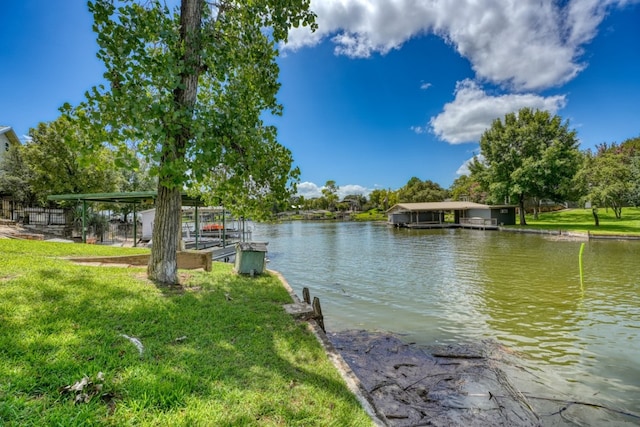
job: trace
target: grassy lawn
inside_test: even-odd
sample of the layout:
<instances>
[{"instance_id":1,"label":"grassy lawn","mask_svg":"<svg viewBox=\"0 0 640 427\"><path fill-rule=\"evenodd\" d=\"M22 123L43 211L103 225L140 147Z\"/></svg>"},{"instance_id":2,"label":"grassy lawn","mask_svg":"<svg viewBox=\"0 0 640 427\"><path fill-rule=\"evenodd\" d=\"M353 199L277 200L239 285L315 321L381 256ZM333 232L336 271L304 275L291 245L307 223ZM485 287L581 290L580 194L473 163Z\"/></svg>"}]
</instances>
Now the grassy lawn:
<instances>
[{"instance_id":1,"label":"grassy lawn","mask_svg":"<svg viewBox=\"0 0 640 427\"><path fill-rule=\"evenodd\" d=\"M354 215L352 215L352 219L358 221L387 221L387 215L383 212L376 209L372 209L365 212L360 212Z\"/></svg>"},{"instance_id":2,"label":"grassy lawn","mask_svg":"<svg viewBox=\"0 0 640 427\"><path fill-rule=\"evenodd\" d=\"M534 228L584 232L588 231L593 234L625 234L640 235L640 208L623 208L622 213L622 219L616 219L613 211L600 208L598 212L600 220L600 227L594 226L594 220L591 209L572 209L555 212L541 213L538 220L534 220L532 216L527 215L527 228Z\"/></svg>"},{"instance_id":3,"label":"grassy lawn","mask_svg":"<svg viewBox=\"0 0 640 427\"><path fill-rule=\"evenodd\" d=\"M313 336L304 325L296 324L281 307L292 301L276 277L268 275L253 279L235 276L228 264L214 263L213 272L183 272L184 289L160 289L146 280L144 269L76 265L55 257L73 255L106 255L131 253L126 249L89 245L10 240L0 240L0 426L58 425L63 426L98 425L127 426L348 426L372 425L370 420L349 391ZM144 348L141 353L131 338L137 338Z\"/></svg>"}]
</instances>

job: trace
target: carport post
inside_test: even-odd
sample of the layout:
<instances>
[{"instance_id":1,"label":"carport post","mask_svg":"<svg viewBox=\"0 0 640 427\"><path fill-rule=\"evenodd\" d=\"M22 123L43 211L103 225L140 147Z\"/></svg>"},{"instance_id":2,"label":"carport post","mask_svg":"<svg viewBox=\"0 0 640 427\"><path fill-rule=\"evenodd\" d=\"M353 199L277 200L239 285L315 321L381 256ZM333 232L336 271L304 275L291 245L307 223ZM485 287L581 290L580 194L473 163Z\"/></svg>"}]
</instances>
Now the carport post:
<instances>
[{"instance_id":1,"label":"carport post","mask_svg":"<svg viewBox=\"0 0 640 427\"><path fill-rule=\"evenodd\" d=\"M137 220L136 203L133 203L133 246L137 248Z\"/></svg>"},{"instance_id":2,"label":"carport post","mask_svg":"<svg viewBox=\"0 0 640 427\"><path fill-rule=\"evenodd\" d=\"M83 199L82 202L82 242L86 244L86 200Z\"/></svg>"},{"instance_id":3,"label":"carport post","mask_svg":"<svg viewBox=\"0 0 640 427\"><path fill-rule=\"evenodd\" d=\"M195 207L195 249L198 250L199 248L198 244L199 234L199 218L198 209L198 205L196 202Z\"/></svg>"},{"instance_id":4,"label":"carport post","mask_svg":"<svg viewBox=\"0 0 640 427\"><path fill-rule=\"evenodd\" d=\"M222 210L222 239L223 247L226 247L226 223L225 210L223 205Z\"/></svg>"}]
</instances>

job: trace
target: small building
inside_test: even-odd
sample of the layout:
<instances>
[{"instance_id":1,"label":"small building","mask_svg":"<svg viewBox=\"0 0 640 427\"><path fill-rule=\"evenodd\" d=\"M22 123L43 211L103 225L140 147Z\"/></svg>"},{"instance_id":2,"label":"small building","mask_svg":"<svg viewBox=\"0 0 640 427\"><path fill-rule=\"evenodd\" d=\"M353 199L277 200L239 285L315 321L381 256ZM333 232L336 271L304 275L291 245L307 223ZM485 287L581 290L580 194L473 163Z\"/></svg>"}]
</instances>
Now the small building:
<instances>
[{"instance_id":1,"label":"small building","mask_svg":"<svg viewBox=\"0 0 640 427\"><path fill-rule=\"evenodd\" d=\"M0 163L5 159L6 153L9 149L11 145L20 145L19 139L15 132L11 127L7 126L0 126Z\"/></svg>"},{"instance_id":2,"label":"small building","mask_svg":"<svg viewBox=\"0 0 640 427\"><path fill-rule=\"evenodd\" d=\"M515 206L507 205L487 205L470 202L456 201L444 202L400 203L395 205L387 211L388 223L396 227L419 228L454 228L458 227L467 228L496 229L501 225L514 225L516 218ZM453 213L453 222L445 220L445 213Z\"/></svg>"}]
</instances>

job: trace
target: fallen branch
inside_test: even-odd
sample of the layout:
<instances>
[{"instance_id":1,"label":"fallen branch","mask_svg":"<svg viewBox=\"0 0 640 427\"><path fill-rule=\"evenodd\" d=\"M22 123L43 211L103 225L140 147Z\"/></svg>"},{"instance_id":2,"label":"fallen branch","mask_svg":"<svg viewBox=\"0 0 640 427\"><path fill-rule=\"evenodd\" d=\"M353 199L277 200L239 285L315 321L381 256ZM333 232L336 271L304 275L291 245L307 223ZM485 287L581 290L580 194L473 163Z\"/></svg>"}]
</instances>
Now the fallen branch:
<instances>
[{"instance_id":1,"label":"fallen branch","mask_svg":"<svg viewBox=\"0 0 640 427\"><path fill-rule=\"evenodd\" d=\"M542 397L538 396L527 396L532 399L549 401L554 402L563 403L567 405L558 412L559 413L565 410L571 405L579 405L591 407L599 409L603 409L612 412L638 419L640 419L640 415L630 412L609 407L605 405L594 403L578 401L553 398ZM555 415L554 413L549 415Z\"/></svg>"},{"instance_id":2,"label":"fallen branch","mask_svg":"<svg viewBox=\"0 0 640 427\"><path fill-rule=\"evenodd\" d=\"M547 416L558 415L567 410L570 405L578 405L591 407L599 409L603 409L608 411L633 418L640 419L640 415L635 413L630 412L609 407L605 405L594 403L579 401L544 397L531 395L527 394L527 399L541 400L553 402L562 403L566 405L559 410L553 413L544 415L542 416ZM490 393L486 394L482 393L475 393L471 396L481 397L485 396L490 398L494 397L503 398L510 398L507 396Z\"/></svg>"}]
</instances>

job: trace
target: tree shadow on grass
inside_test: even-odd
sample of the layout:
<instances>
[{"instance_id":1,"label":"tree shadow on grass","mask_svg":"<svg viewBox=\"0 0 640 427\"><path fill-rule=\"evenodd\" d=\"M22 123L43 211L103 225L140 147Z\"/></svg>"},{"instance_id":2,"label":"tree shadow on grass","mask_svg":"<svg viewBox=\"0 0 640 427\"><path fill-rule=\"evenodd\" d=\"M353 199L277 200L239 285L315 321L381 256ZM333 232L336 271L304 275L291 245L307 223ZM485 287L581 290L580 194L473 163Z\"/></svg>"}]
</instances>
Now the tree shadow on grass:
<instances>
[{"instance_id":1,"label":"tree shadow on grass","mask_svg":"<svg viewBox=\"0 0 640 427\"><path fill-rule=\"evenodd\" d=\"M11 425L36 408L42 422L74 419L81 410L88 422L128 423L142 420L182 424L188 420L216 425L315 424L358 425L366 419L355 398L342 382L313 336L284 313L282 304L290 302L288 295L276 279L267 277L252 280L225 274L214 276L204 273L194 275L181 289L159 289L140 279L135 271L100 267L66 266L62 268L35 268L24 277L14 279L33 290L27 299L19 291L3 293L3 309L14 306L16 313L2 312L3 331L0 335L2 361L3 393L23 396L21 401L5 402L14 406L14 416L0 409L0 414ZM73 384L86 375L95 379L99 371L104 373L102 395L108 395L116 410L107 410L105 401L97 397L82 405L73 405L73 401L60 394L60 388ZM127 337L136 337L145 348L141 354Z\"/></svg>"}]
</instances>

